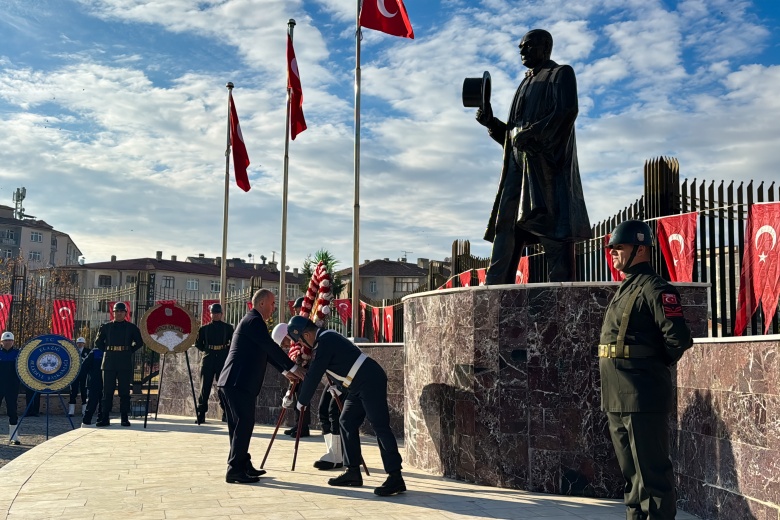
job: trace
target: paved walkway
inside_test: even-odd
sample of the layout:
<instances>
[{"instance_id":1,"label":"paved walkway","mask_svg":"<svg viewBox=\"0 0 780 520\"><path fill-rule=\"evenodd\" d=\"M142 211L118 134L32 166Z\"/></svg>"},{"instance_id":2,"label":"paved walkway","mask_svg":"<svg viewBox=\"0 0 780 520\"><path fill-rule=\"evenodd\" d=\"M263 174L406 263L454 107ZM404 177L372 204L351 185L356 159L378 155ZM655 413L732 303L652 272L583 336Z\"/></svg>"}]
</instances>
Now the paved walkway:
<instances>
[{"instance_id":1,"label":"paved walkway","mask_svg":"<svg viewBox=\"0 0 780 520\"><path fill-rule=\"evenodd\" d=\"M378 498L371 491L385 480L374 439L364 439L364 455L371 471L362 488L332 488L325 481L337 473L316 471L311 465L323 452L324 443L319 435L301 440L296 471L290 472L294 440L278 437L265 468L270 472L253 485L226 484L224 480L226 455L228 451L226 425L211 422L198 428L189 418L162 416L144 431L141 421L135 420L131 428L121 428L115 420L109 429L82 428L59 435L21 455L0 469L0 518L40 520L50 519L142 519L205 518L213 520L286 519L361 519L366 520L491 518L537 520L618 520L626 517L619 501L555 496L479 486L437 477L407 467L404 474L409 491L396 497ZM257 426L251 446L258 467L273 428ZM677 520L689 520L697 518L681 512Z\"/></svg>"}]
</instances>

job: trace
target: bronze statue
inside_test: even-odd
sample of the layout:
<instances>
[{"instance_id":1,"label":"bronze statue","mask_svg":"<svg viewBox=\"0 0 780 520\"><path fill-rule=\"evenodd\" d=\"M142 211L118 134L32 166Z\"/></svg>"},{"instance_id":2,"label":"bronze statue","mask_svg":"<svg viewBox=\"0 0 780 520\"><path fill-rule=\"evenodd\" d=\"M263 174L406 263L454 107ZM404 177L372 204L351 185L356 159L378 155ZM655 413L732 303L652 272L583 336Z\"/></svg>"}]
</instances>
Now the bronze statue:
<instances>
[{"instance_id":1,"label":"bronze statue","mask_svg":"<svg viewBox=\"0 0 780 520\"><path fill-rule=\"evenodd\" d=\"M497 194L484 238L493 243L490 266L487 272L486 285L514 283L516 270L522 251L526 245L542 243L548 266L548 277L551 282L574 281L574 242L592 237L583 195L576 152L575 121L578 111L576 77L570 65L559 65L550 59L553 43L552 36L547 31L535 29L524 35L519 45L522 62L529 69L517 89L506 124L494 117L489 101L476 111L476 120L488 129L488 134L504 148L503 165Z\"/></svg>"}]
</instances>

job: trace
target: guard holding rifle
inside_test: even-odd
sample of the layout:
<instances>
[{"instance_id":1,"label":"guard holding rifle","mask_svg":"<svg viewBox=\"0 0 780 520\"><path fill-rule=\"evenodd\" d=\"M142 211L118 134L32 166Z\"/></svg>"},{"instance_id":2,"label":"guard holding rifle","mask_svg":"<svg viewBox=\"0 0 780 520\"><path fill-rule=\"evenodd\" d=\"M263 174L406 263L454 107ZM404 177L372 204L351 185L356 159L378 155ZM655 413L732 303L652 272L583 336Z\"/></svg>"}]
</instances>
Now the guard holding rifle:
<instances>
[{"instance_id":1,"label":"guard holding rifle","mask_svg":"<svg viewBox=\"0 0 780 520\"><path fill-rule=\"evenodd\" d=\"M328 484L332 486L363 486L360 468L362 459L359 435L359 427L367 417L375 432L384 468L389 475L386 481L373 492L380 496L391 496L407 490L401 473L402 461L395 437L389 423L389 412L387 400L387 375L379 364L365 354L349 340L333 330L320 329L313 322L301 316L294 316L288 324L288 334L292 340L306 345L315 353L298 395L298 409L309 405L317 386L326 372L348 389L340 419L341 437L343 441L346 471L338 477L329 479Z\"/></svg>"},{"instance_id":2,"label":"guard holding rifle","mask_svg":"<svg viewBox=\"0 0 780 520\"><path fill-rule=\"evenodd\" d=\"M686 350L692 346L691 332L685 320L679 294L676 288L656 274L650 263L653 239L649 226L642 221L630 220L619 224L613 232L608 245L614 267L627 275L607 308L601 332L599 351L599 364L601 380L601 404L608 417L610 435L625 482L624 497L627 520L668 520L676 518L676 500L673 469L669 452L668 414L673 409L673 389L669 367L678 361Z\"/></svg>"},{"instance_id":3,"label":"guard holding rifle","mask_svg":"<svg viewBox=\"0 0 780 520\"><path fill-rule=\"evenodd\" d=\"M208 410L208 402L213 382L218 379L224 365L230 347L230 343L234 330L233 326L222 321L223 315L222 306L218 303L213 303L209 308L212 318L210 323L200 328L197 340L194 346L203 353L200 370L200 392L197 407L197 424L204 423L206 414ZM224 406L220 400L220 406L222 410L222 422L226 421Z\"/></svg>"},{"instance_id":4,"label":"guard holding rifle","mask_svg":"<svg viewBox=\"0 0 780 520\"><path fill-rule=\"evenodd\" d=\"M103 379L103 400L99 418L95 425L101 427L110 426L109 416L113 403L113 395L117 385L120 401L121 425L127 427L131 426L128 417L130 410L130 387L133 376L133 354L139 349L143 347L143 342L139 328L134 324L126 320L127 310L125 303L117 302L113 307L114 321L103 324L99 329L94 347L104 353L102 361Z\"/></svg>"}]
</instances>

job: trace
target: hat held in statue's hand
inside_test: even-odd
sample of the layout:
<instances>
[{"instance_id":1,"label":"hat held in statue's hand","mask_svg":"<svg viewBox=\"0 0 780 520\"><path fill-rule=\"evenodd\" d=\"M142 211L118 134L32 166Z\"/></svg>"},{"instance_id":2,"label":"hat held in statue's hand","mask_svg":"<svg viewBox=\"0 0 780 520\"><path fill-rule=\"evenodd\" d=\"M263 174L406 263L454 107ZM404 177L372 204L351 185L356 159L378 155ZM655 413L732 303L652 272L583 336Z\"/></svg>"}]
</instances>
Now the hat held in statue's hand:
<instances>
[{"instance_id":1,"label":"hat held in statue's hand","mask_svg":"<svg viewBox=\"0 0 780 520\"><path fill-rule=\"evenodd\" d=\"M491 92L491 79L489 71L484 71L482 78L465 78L463 83L462 100L464 107L478 107L483 108L490 104Z\"/></svg>"}]
</instances>

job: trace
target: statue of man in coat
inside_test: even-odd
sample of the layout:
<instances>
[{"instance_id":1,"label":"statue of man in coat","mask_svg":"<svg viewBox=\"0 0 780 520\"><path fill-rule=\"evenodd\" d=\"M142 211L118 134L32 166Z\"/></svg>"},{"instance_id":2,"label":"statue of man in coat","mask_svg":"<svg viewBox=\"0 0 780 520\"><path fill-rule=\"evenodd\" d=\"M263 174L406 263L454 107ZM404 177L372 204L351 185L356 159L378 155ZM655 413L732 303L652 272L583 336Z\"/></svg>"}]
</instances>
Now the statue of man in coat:
<instances>
[{"instance_id":1,"label":"statue of man in coat","mask_svg":"<svg viewBox=\"0 0 780 520\"><path fill-rule=\"evenodd\" d=\"M547 275L550 282L574 281L574 242L591 238L591 230L583 195L576 150L575 123L578 112L576 78L571 66L558 64L550 59L553 43L551 33L535 28L524 35L519 45L522 62L528 69L515 94L506 124L495 118L489 103L477 111L476 120L488 129L489 135L503 147L503 166L497 193L484 239L493 243L490 265L487 272L486 285L514 284L517 266L523 250L527 245L541 243L544 249L548 270Z\"/></svg>"}]
</instances>

